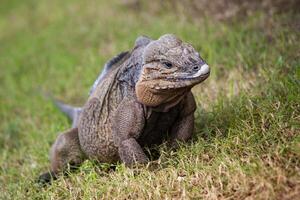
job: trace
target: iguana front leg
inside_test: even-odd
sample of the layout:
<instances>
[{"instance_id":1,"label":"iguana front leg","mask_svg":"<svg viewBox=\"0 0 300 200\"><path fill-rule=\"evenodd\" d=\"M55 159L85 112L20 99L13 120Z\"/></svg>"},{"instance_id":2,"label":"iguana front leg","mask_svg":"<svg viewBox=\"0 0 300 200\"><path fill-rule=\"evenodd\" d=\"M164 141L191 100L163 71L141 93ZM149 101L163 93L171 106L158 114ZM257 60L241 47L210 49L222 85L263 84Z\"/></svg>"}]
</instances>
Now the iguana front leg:
<instances>
[{"instance_id":1,"label":"iguana front leg","mask_svg":"<svg viewBox=\"0 0 300 200\"><path fill-rule=\"evenodd\" d=\"M114 116L112 126L114 141L118 149L119 155L122 161L128 166L129 166L135 163L147 163L149 160L137 140L143 130L145 121L143 108L141 104L140 104L134 100L123 100L123 101L118 108Z\"/></svg>"},{"instance_id":2,"label":"iguana front leg","mask_svg":"<svg viewBox=\"0 0 300 200\"><path fill-rule=\"evenodd\" d=\"M180 114L178 118L171 128L170 131L170 137L168 141L168 145L172 148L177 148L178 146L178 142L185 142L189 140L192 137L194 129L194 112L196 108L196 105L192 92L188 93L184 100Z\"/></svg>"},{"instance_id":3,"label":"iguana front leg","mask_svg":"<svg viewBox=\"0 0 300 200\"><path fill-rule=\"evenodd\" d=\"M121 142L119 148L119 155L121 159L125 164L130 166L131 165L135 163L145 163L149 162L149 160L147 156L145 154L143 150L136 140L137 139L131 138L130 138Z\"/></svg>"}]
</instances>

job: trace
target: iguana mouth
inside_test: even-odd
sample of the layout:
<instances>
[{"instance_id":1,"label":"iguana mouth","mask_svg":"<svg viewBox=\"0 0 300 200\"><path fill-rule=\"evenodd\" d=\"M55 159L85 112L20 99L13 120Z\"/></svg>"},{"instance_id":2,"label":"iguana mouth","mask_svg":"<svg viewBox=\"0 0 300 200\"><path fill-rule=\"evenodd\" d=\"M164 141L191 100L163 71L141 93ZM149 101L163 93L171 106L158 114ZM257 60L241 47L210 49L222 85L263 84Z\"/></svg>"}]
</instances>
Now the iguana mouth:
<instances>
[{"instance_id":1,"label":"iguana mouth","mask_svg":"<svg viewBox=\"0 0 300 200\"><path fill-rule=\"evenodd\" d=\"M208 72L206 73L196 77L194 75L184 76L173 78L167 78L167 80L174 82L178 82L186 80L199 80L207 78L210 74L210 72Z\"/></svg>"},{"instance_id":2,"label":"iguana mouth","mask_svg":"<svg viewBox=\"0 0 300 200\"><path fill-rule=\"evenodd\" d=\"M193 73L181 73L180 75L174 74L172 75L174 76L161 78L155 80L151 80L151 81L148 86L152 92L168 92L171 90L181 89L187 87L185 88L190 88L199 83L200 83L206 79L210 74L210 70L209 65L205 64L200 67L196 67L200 69L199 70Z\"/></svg>"},{"instance_id":3,"label":"iguana mouth","mask_svg":"<svg viewBox=\"0 0 300 200\"><path fill-rule=\"evenodd\" d=\"M199 70L193 73L188 73L180 74L182 75L177 77L174 79L178 79L175 81L186 80L198 80L198 79L200 80L204 78L207 78L210 73L210 68L207 64L203 64L203 65L199 67L197 66L194 67L197 69L199 68ZM171 77L170 79L172 79Z\"/></svg>"},{"instance_id":4,"label":"iguana mouth","mask_svg":"<svg viewBox=\"0 0 300 200\"><path fill-rule=\"evenodd\" d=\"M180 90L184 88L192 88L193 86L202 82L208 78L210 74L210 72L208 72L206 73L201 75L197 77L191 77L189 76L185 77L169 78L165 80L159 80L153 83L154 84L149 84L149 90L153 92L154 93L167 93L173 90Z\"/></svg>"}]
</instances>

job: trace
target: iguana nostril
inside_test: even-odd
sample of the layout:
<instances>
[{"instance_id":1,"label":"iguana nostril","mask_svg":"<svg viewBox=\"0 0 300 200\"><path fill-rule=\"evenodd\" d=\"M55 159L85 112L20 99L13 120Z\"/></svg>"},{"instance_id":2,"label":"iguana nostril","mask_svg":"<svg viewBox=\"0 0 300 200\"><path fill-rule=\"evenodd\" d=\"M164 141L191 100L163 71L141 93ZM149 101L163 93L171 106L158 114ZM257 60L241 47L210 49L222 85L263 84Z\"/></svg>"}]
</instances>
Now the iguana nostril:
<instances>
[{"instance_id":1,"label":"iguana nostril","mask_svg":"<svg viewBox=\"0 0 300 200\"><path fill-rule=\"evenodd\" d=\"M203 66L199 66L199 70L196 71L192 77L194 78L199 77L204 75L208 76L206 75L209 75L210 69L208 65L206 64L201 65Z\"/></svg>"},{"instance_id":2,"label":"iguana nostril","mask_svg":"<svg viewBox=\"0 0 300 200\"><path fill-rule=\"evenodd\" d=\"M199 70L199 66L194 66L193 69L195 70Z\"/></svg>"}]
</instances>

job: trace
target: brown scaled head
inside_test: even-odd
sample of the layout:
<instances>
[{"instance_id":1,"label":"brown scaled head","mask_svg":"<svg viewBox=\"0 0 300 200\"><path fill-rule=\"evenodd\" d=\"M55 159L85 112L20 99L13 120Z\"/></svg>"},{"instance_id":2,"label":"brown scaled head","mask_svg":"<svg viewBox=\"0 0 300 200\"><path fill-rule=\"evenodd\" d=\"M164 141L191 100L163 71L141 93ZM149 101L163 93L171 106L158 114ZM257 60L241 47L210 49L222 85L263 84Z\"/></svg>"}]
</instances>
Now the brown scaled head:
<instances>
[{"instance_id":1,"label":"brown scaled head","mask_svg":"<svg viewBox=\"0 0 300 200\"><path fill-rule=\"evenodd\" d=\"M166 103L184 95L188 91L195 85L205 80L209 75L210 71L209 67L194 48L189 44L183 42L175 36L170 34L161 36L158 40L150 42L145 48L143 55L143 65L141 75L136 85L136 91L138 100L144 104L150 106L157 106Z\"/></svg>"}]
</instances>

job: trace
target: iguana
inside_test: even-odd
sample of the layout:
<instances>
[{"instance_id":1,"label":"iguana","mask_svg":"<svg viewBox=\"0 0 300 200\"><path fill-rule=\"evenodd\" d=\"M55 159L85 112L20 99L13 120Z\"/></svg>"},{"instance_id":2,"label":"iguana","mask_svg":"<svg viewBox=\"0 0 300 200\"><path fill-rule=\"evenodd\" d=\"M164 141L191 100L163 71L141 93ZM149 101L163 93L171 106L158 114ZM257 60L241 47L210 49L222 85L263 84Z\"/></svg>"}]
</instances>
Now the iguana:
<instances>
[{"instance_id":1,"label":"iguana","mask_svg":"<svg viewBox=\"0 0 300 200\"><path fill-rule=\"evenodd\" d=\"M194 48L189 44L183 42L174 35L166 34L155 40L142 36L138 37L134 47L131 51L122 53L115 57L105 65L104 70L92 87L90 95L83 108L74 108L58 102L58 106L62 108L73 120L72 128L60 134L57 138L50 151L51 169L39 177L39 181L48 181L67 169L67 165L78 166L86 159L92 159L102 162L109 163L124 162L127 167L137 163L147 163L149 159L144 152L144 148L160 144L165 140L170 147L176 147L178 141L184 142L191 138L194 127L194 113L196 106L191 88L206 79L210 73L209 67Z\"/></svg>"}]
</instances>

